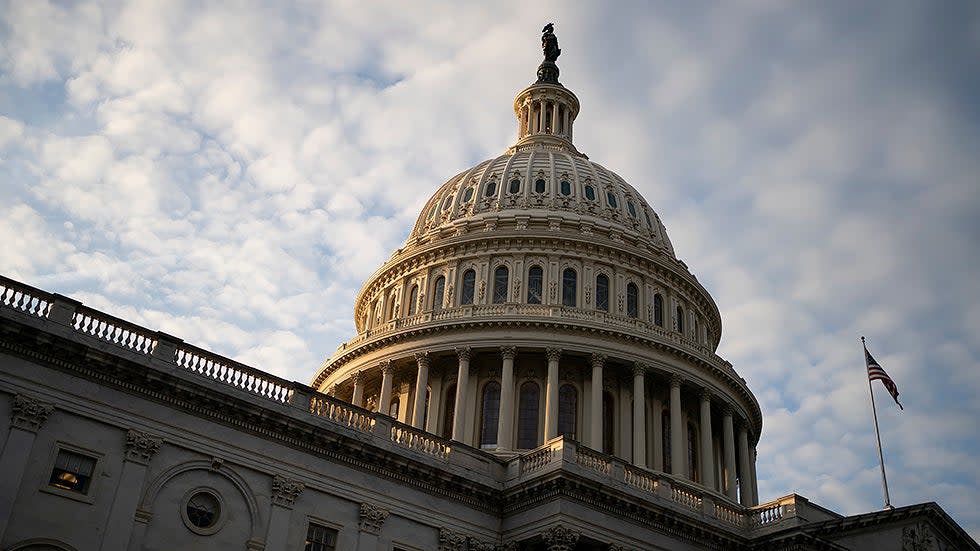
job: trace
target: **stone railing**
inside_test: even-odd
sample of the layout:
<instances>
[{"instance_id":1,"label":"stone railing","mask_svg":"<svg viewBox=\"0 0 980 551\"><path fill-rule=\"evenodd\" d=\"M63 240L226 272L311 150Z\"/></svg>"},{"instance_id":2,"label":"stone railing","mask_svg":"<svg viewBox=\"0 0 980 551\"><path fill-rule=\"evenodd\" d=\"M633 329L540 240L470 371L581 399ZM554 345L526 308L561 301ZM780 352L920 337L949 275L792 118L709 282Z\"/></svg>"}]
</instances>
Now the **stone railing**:
<instances>
[{"instance_id":1,"label":"stone railing","mask_svg":"<svg viewBox=\"0 0 980 551\"><path fill-rule=\"evenodd\" d=\"M151 354L157 344L157 338L155 333L139 326L126 321L80 305L75 312L72 321L72 327L78 332L87 334L105 342L117 345L141 354Z\"/></svg>"},{"instance_id":2,"label":"stone railing","mask_svg":"<svg viewBox=\"0 0 980 551\"><path fill-rule=\"evenodd\" d=\"M178 344L174 354L174 362L177 366L211 379L246 391L253 394L279 402L285 402L289 399L291 383L281 378L187 344Z\"/></svg>"},{"instance_id":3,"label":"stone railing","mask_svg":"<svg viewBox=\"0 0 980 551\"><path fill-rule=\"evenodd\" d=\"M371 413L356 407L349 403L343 402L322 394L316 393L310 398L310 412L314 415L328 419L342 426L347 427L359 432L371 434L374 430L375 420Z\"/></svg>"},{"instance_id":4,"label":"stone railing","mask_svg":"<svg viewBox=\"0 0 980 551\"><path fill-rule=\"evenodd\" d=\"M434 435L404 424L392 421L390 433L391 441L399 445L407 448L436 458L442 460L447 460L452 450L449 442Z\"/></svg>"},{"instance_id":5,"label":"stone railing","mask_svg":"<svg viewBox=\"0 0 980 551\"><path fill-rule=\"evenodd\" d=\"M583 446L578 446L576 450L575 461L578 465L605 475L610 475L613 458L612 457L595 451Z\"/></svg>"},{"instance_id":6,"label":"stone railing","mask_svg":"<svg viewBox=\"0 0 980 551\"><path fill-rule=\"evenodd\" d=\"M11 308L35 316L43 318L47 317L53 301L53 295L25 284L0 276L0 306Z\"/></svg>"},{"instance_id":7,"label":"stone railing","mask_svg":"<svg viewBox=\"0 0 980 551\"><path fill-rule=\"evenodd\" d=\"M507 304L466 305L423 312L406 318L397 318L372 327L339 346L337 350L338 354L351 350L364 343L399 332L407 328L423 327L428 324L440 324L448 321L477 320L482 318L519 317L532 317L590 323L643 336L667 343L702 359L722 371L739 378L730 364L712 351L709 346L690 339L674 331L667 330L648 321L594 310L542 304L505 303Z\"/></svg>"}]
</instances>

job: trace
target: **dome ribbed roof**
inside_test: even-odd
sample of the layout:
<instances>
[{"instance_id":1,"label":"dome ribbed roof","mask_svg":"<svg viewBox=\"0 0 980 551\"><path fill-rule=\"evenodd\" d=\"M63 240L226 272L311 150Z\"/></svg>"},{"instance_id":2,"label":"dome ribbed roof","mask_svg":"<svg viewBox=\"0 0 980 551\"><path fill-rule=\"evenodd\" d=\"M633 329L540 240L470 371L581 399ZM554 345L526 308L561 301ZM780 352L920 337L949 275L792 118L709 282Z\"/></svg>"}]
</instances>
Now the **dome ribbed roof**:
<instances>
[{"instance_id":1,"label":"dome ribbed roof","mask_svg":"<svg viewBox=\"0 0 980 551\"><path fill-rule=\"evenodd\" d=\"M524 226L538 219L567 230L583 227L613 234L666 253L673 257L674 251L660 218L640 194L619 175L579 154L566 150L541 147L526 147L483 162L451 178L437 190L424 207L409 237L409 241L434 239L446 234L443 230L456 226L478 225L490 230L503 221L524 218Z\"/></svg>"}]
</instances>

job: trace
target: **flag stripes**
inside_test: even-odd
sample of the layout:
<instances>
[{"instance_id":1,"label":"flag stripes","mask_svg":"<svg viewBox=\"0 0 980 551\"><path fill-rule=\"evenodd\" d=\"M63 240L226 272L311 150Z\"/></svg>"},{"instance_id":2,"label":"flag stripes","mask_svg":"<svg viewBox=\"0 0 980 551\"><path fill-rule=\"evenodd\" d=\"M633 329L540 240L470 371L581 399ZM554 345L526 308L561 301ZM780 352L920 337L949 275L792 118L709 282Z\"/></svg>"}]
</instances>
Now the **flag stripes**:
<instances>
[{"instance_id":1,"label":"flag stripes","mask_svg":"<svg viewBox=\"0 0 980 551\"><path fill-rule=\"evenodd\" d=\"M884 386L890 394L897 405L899 405L900 409L904 409L898 400L899 393L897 386L873 357L865 347L866 361L869 379L871 381L877 380L881 381Z\"/></svg>"}]
</instances>

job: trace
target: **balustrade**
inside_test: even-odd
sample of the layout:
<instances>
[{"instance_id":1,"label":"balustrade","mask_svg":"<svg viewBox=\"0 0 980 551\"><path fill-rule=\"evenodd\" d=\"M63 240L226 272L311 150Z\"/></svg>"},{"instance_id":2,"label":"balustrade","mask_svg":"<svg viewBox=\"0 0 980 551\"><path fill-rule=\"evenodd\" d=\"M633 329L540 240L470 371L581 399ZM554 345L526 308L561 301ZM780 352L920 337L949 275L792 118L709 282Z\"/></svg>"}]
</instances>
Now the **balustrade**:
<instances>
[{"instance_id":1,"label":"balustrade","mask_svg":"<svg viewBox=\"0 0 980 551\"><path fill-rule=\"evenodd\" d=\"M743 527L745 524L745 513L720 503L716 502L714 504L714 518L737 527Z\"/></svg>"},{"instance_id":2,"label":"balustrade","mask_svg":"<svg viewBox=\"0 0 980 551\"><path fill-rule=\"evenodd\" d=\"M646 492L655 493L659 486L659 482L657 478L648 472L626 465L624 477L625 483Z\"/></svg>"},{"instance_id":3,"label":"balustrade","mask_svg":"<svg viewBox=\"0 0 980 551\"><path fill-rule=\"evenodd\" d=\"M144 328L86 307L81 307L75 312L72 322L74 329L78 331L95 337L101 340L132 350L141 354L150 354L155 346L156 340L152 333Z\"/></svg>"},{"instance_id":4,"label":"balustrade","mask_svg":"<svg viewBox=\"0 0 980 551\"><path fill-rule=\"evenodd\" d=\"M697 511L701 511L703 502L702 497L693 490L680 486L675 483L672 487L671 497L673 501L691 509Z\"/></svg>"},{"instance_id":5,"label":"balustrade","mask_svg":"<svg viewBox=\"0 0 980 551\"><path fill-rule=\"evenodd\" d=\"M390 435L391 441L406 448L414 450L423 454L432 456L441 460L447 460L451 451L451 446L442 440L426 432L401 424L392 424Z\"/></svg>"},{"instance_id":6,"label":"balustrade","mask_svg":"<svg viewBox=\"0 0 980 551\"><path fill-rule=\"evenodd\" d=\"M326 418L341 425L363 433L372 433L375 423L374 418L368 413L338 400L333 399L318 393L311 398L310 412L317 416Z\"/></svg>"},{"instance_id":7,"label":"balustrade","mask_svg":"<svg viewBox=\"0 0 980 551\"><path fill-rule=\"evenodd\" d=\"M177 348L174 360L177 366L211 379L233 386L246 391L284 404L289 398L289 382L269 374L197 348L186 345L182 345Z\"/></svg>"},{"instance_id":8,"label":"balustrade","mask_svg":"<svg viewBox=\"0 0 980 551\"><path fill-rule=\"evenodd\" d=\"M608 476L611 472L611 459L607 456L601 454L583 446L576 448L576 464Z\"/></svg>"},{"instance_id":9,"label":"balustrade","mask_svg":"<svg viewBox=\"0 0 980 551\"><path fill-rule=\"evenodd\" d=\"M50 294L40 290L4 277L0 277L0 304L41 318L47 317L53 300Z\"/></svg>"},{"instance_id":10,"label":"balustrade","mask_svg":"<svg viewBox=\"0 0 980 551\"><path fill-rule=\"evenodd\" d=\"M557 454L558 449L550 445L548 445L542 448L520 457L520 468L521 474L526 474L537 470L549 464L553 461Z\"/></svg>"}]
</instances>

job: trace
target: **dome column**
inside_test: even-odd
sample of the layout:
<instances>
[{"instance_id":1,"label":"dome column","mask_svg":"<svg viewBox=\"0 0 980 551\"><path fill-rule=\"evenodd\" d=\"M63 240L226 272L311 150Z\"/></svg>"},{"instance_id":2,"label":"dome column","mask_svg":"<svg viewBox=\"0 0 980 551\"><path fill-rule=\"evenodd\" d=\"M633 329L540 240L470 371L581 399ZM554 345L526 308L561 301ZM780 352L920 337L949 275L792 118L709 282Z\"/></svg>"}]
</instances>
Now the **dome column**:
<instances>
[{"instance_id":1,"label":"dome column","mask_svg":"<svg viewBox=\"0 0 980 551\"><path fill-rule=\"evenodd\" d=\"M633 367L633 451L632 463L640 467L646 468L646 422L645 424L646 413L645 373L648 367L641 363L635 363Z\"/></svg>"},{"instance_id":2,"label":"dome column","mask_svg":"<svg viewBox=\"0 0 980 551\"><path fill-rule=\"evenodd\" d=\"M684 434L682 418L681 397L681 377L677 375L673 375L670 380L670 433L671 455L671 474L689 478L690 474L686 473L686 467L687 463L684 458L686 449L684 445Z\"/></svg>"},{"instance_id":3,"label":"dome column","mask_svg":"<svg viewBox=\"0 0 980 551\"><path fill-rule=\"evenodd\" d=\"M545 442L556 437L558 433L557 427L558 409L559 365L559 361L562 351L560 348L547 348L546 353L548 362L547 373L546 391Z\"/></svg>"},{"instance_id":4,"label":"dome column","mask_svg":"<svg viewBox=\"0 0 980 551\"><path fill-rule=\"evenodd\" d=\"M352 377L353 383L353 394L351 402L354 405L358 407L363 407L364 380L364 376L361 371L357 371Z\"/></svg>"},{"instance_id":5,"label":"dome column","mask_svg":"<svg viewBox=\"0 0 980 551\"><path fill-rule=\"evenodd\" d=\"M504 451L510 450L513 442L514 393L514 361L517 351L516 347L501 347L502 362L501 391L498 420L498 434L497 449Z\"/></svg>"},{"instance_id":6,"label":"dome column","mask_svg":"<svg viewBox=\"0 0 980 551\"><path fill-rule=\"evenodd\" d=\"M724 481L723 488L725 495L733 501L737 498L735 478L736 469L735 462L735 444L732 412L731 407L726 405L723 410L723 442L724 464Z\"/></svg>"},{"instance_id":7,"label":"dome column","mask_svg":"<svg viewBox=\"0 0 980 551\"><path fill-rule=\"evenodd\" d=\"M753 446L750 451L750 464L751 486L752 494L751 505L755 506L759 504L760 502L758 490L758 481L756 472L757 456L757 449Z\"/></svg>"},{"instance_id":8,"label":"dome column","mask_svg":"<svg viewBox=\"0 0 980 551\"><path fill-rule=\"evenodd\" d=\"M706 389L701 393L700 416L700 449L701 453L700 462L700 478L702 485L711 489L715 488L714 476L713 445L711 418L711 393Z\"/></svg>"},{"instance_id":9,"label":"dome column","mask_svg":"<svg viewBox=\"0 0 980 551\"><path fill-rule=\"evenodd\" d=\"M391 400L393 381L393 375L394 371L391 360L387 360L380 363L382 374L382 381L378 407L378 412L388 416Z\"/></svg>"},{"instance_id":10,"label":"dome column","mask_svg":"<svg viewBox=\"0 0 980 551\"><path fill-rule=\"evenodd\" d=\"M464 440L465 423L466 414L467 392L469 384L469 370L471 355L471 349L468 347L457 347L456 351L458 358L458 369L453 424L452 439L461 442Z\"/></svg>"},{"instance_id":11,"label":"dome column","mask_svg":"<svg viewBox=\"0 0 980 551\"><path fill-rule=\"evenodd\" d=\"M738 430L738 448L739 470L739 502L744 506L752 506L752 488L750 460L749 453L747 428L741 423Z\"/></svg>"},{"instance_id":12,"label":"dome column","mask_svg":"<svg viewBox=\"0 0 980 551\"><path fill-rule=\"evenodd\" d=\"M593 353L591 357L592 376L591 385L590 408L590 436L588 446L596 450L602 450L602 422L603 412L602 403L603 381L603 366L606 358L605 354Z\"/></svg>"},{"instance_id":13,"label":"dome column","mask_svg":"<svg viewBox=\"0 0 980 551\"><path fill-rule=\"evenodd\" d=\"M416 352L415 356L417 363L418 369L416 381L414 408L412 419L412 426L419 429L423 429L425 410L426 395L428 383L428 376L430 360L427 352Z\"/></svg>"}]
</instances>

